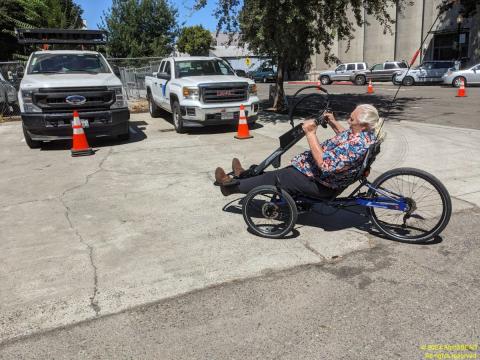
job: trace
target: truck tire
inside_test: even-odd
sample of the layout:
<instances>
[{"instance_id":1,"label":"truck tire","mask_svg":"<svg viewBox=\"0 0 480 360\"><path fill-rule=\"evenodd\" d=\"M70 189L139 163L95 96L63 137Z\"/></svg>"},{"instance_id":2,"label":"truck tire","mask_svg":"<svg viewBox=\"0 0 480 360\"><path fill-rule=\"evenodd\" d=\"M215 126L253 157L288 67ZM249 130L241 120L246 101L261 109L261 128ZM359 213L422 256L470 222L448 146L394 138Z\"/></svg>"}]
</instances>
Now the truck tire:
<instances>
[{"instance_id":1,"label":"truck tire","mask_svg":"<svg viewBox=\"0 0 480 360\"><path fill-rule=\"evenodd\" d=\"M181 113L180 105L179 105L178 101L174 101L174 102L172 106L172 112L173 124L177 133L184 133L185 129L183 125L183 119Z\"/></svg>"},{"instance_id":2,"label":"truck tire","mask_svg":"<svg viewBox=\"0 0 480 360\"><path fill-rule=\"evenodd\" d=\"M366 84L366 77L363 75L359 75L355 77L355 79L354 83L357 85L362 86Z\"/></svg>"},{"instance_id":3,"label":"truck tire","mask_svg":"<svg viewBox=\"0 0 480 360\"><path fill-rule=\"evenodd\" d=\"M156 118L160 117L161 113L161 109L156 105L150 92L149 90L148 92L148 98L149 108L149 112L152 118Z\"/></svg>"},{"instance_id":4,"label":"truck tire","mask_svg":"<svg viewBox=\"0 0 480 360\"><path fill-rule=\"evenodd\" d=\"M328 85L332 82L329 76L325 75L323 75L320 77L320 81L322 85Z\"/></svg>"},{"instance_id":5,"label":"truck tire","mask_svg":"<svg viewBox=\"0 0 480 360\"><path fill-rule=\"evenodd\" d=\"M27 144L30 149L36 149L41 147L42 143L43 142L39 141L32 140L24 126L22 125L23 132L26 144Z\"/></svg>"},{"instance_id":6,"label":"truck tire","mask_svg":"<svg viewBox=\"0 0 480 360\"><path fill-rule=\"evenodd\" d=\"M410 76L406 76L402 81L403 85L406 86L411 86L415 84L415 82L414 78Z\"/></svg>"}]
</instances>

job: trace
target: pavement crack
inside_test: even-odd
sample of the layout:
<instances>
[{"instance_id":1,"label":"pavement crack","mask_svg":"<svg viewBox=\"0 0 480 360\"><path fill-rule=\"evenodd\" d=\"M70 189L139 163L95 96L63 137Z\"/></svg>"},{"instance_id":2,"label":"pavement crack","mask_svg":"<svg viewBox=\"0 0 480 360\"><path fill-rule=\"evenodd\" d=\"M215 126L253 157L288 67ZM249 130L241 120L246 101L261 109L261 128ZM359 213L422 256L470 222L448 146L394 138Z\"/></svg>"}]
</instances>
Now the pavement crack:
<instances>
[{"instance_id":1,"label":"pavement crack","mask_svg":"<svg viewBox=\"0 0 480 360\"><path fill-rule=\"evenodd\" d=\"M97 169L90 174L86 175L85 180L82 184L74 186L65 190L60 196L59 199L65 209L65 213L64 214L69 226L74 232L80 243L84 245L88 251L89 261L93 274L93 289L90 298L90 306L94 312L96 317L99 316L101 309L98 303L97 294L98 296L98 269L95 263L95 248L85 240L72 220L71 215L71 208L67 204L64 198L66 194L87 185L92 177L99 172L103 170L103 165L107 159L112 153L112 149L110 149L103 159L99 163Z\"/></svg>"},{"instance_id":2,"label":"pavement crack","mask_svg":"<svg viewBox=\"0 0 480 360\"><path fill-rule=\"evenodd\" d=\"M327 260L324 256L311 246L308 241L303 242L302 240L301 242L302 244L306 249L314 254L320 258L321 260L326 262Z\"/></svg>"}]
</instances>

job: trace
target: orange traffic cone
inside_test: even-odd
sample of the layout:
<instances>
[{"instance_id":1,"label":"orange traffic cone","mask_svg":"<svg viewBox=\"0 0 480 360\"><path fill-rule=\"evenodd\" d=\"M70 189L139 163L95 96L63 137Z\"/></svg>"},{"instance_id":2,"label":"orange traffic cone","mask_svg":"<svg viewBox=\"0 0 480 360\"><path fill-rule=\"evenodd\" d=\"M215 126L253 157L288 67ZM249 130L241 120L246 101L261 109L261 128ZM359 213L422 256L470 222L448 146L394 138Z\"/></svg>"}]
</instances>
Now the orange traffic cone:
<instances>
[{"instance_id":1,"label":"orange traffic cone","mask_svg":"<svg viewBox=\"0 0 480 360\"><path fill-rule=\"evenodd\" d=\"M368 89L367 87L367 92L368 94L372 94L374 93L374 89L372 83L371 79L370 81L369 79Z\"/></svg>"},{"instance_id":2,"label":"orange traffic cone","mask_svg":"<svg viewBox=\"0 0 480 360\"><path fill-rule=\"evenodd\" d=\"M461 80L461 83L459 88L458 89L456 97L467 97L466 91L465 89L464 80Z\"/></svg>"},{"instance_id":3,"label":"orange traffic cone","mask_svg":"<svg viewBox=\"0 0 480 360\"><path fill-rule=\"evenodd\" d=\"M238 127L237 134L235 137L237 139L246 139L254 137L249 134L249 129L246 116L245 113L245 109L244 104L240 105L240 110Z\"/></svg>"},{"instance_id":4,"label":"orange traffic cone","mask_svg":"<svg viewBox=\"0 0 480 360\"><path fill-rule=\"evenodd\" d=\"M93 155L94 151L90 148L80 120L78 112L74 110L73 117L73 124L72 126L73 130L72 145L71 154L73 157L78 156L84 156Z\"/></svg>"}]
</instances>

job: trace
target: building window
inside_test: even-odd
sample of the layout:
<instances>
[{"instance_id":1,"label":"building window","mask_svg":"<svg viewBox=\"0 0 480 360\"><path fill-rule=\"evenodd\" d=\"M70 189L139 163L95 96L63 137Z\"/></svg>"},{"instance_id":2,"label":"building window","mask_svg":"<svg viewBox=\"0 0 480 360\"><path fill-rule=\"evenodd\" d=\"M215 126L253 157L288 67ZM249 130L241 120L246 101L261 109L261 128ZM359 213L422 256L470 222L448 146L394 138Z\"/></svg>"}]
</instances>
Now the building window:
<instances>
[{"instance_id":1,"label":"building window","mask_svg":"<svg viewBox=\"0 0 480 360\"><path fill-rule=\"evenodd\" d=\"M433 60L456 60L468 57L468 53L469 33L467 32L452 32L454 33L434 34L433 55Z\"/></svg>"}]
</instances>

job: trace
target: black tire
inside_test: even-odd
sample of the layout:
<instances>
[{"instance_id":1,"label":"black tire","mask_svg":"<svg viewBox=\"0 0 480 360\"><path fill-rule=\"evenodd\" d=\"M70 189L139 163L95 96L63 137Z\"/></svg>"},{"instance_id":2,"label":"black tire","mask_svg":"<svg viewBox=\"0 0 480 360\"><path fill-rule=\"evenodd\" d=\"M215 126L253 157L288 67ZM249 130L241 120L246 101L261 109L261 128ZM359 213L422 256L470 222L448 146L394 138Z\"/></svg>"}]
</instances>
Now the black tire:
<instances>
[{"instance_id":1,"label":"black tire","mask_svg":"<svg viewBox=\"0 0 480 360\"><path fill-rule=\"evenodd\" d=\"M392 197L404 196L409 204L413 208L411 212L368 207L368 213L373 224L379 231L389 238L397 241L421 243L431 239L440 234L447 225L450 219L452 210L451 198L446 188L436 177L422 170L411 168L398 168L386 172L378 177L372 184L373 188L385 191ZM379 194L371 188L368 192L368 197L375 199Z\"/></svg>"},{"instance_id":2,"label":"black tire","mask_svg":"<svg viewBox=\"0 0 480 360\"><path fill-rule=\"evenodd\" d=\"M246 223L251 232L258 236L275 239L284 237L291 232L297 221L298 213L295 202L291 196L284 190L279 191L275 186L268 185L264 185L251 190L243 200L242 211L243 216ZM263 222L256 224L255 220ZM279 223L268 223L268 221L277 222Z\"/></svg>"},{"instance_id":3,"label":"black tire","mask_svg":"<svg viewBox=\"0 0 480 360\"><path fill-rule=\"evenodd\" d=\"M365 76L363 75L359 75L357 76L356 76L354 80L356 80L353 82L357 85L361 86L365 85L367 81Z\"/></svg>"},{"instance_id":4,"label":"black tire","mask_svg":"<svg viewBox=\"0 0 480 360\"><path fill-rule=\"evenodd\" d=\"M332 82L329 76L325 75L323 75L320 77L320 81L322 85L328 85L332 83Z\"/></svg>"},{"instance_id":5,"label":"black tire","mask_svg":"<svg viewBox=\"0 0 480 360\"><path fill-rule=\"evenodd\" d=\"M399 85L399 82L395 81L396 75L398 74L393 74L391 80L394 86L395 85Z\"/></svg>"},{"instance_id":6,"label":"black tire","mask_svg":"<svg viewBox=\"0 0 480 360\"><path fill-rule=\"evenodd\" d=\"M156 118L160 117L161 113L161 108L156 105L154 101L150 91L148 91L147 95L149 106L149 112L152 118Z\"/></svg>"},{"instance_id":7,"label":"black tire","mask_svg":"<svg viewBox=\"0 0 480 360\"><path fill-rule=\"evenodd\" d=\"M467 84L465 77L461 76L458 76L454 78L452 82L452 86L459 88L461 84L461 80L463 80L464 84L465 87Z\"/></svg>"},{"instance_id":8,"label":"black tire","mask_svg":"<svg viewBox=\"0 0 480 360\"><path fill-rule=\"evenodd\" d=\"M413 86L415 84L415 80L411 76L407 76L402 80L402 84L405 86Z\"/></svg>"},{"instance_id":9,"label":"black tire","mask_svg":"<svg viewBox=\"0 0 480 360\"><path fill-rule=\"evenodd\" d=\"M30 149L36 149L41 147L42 143L42 141L38 141L32 140L30 136L24 126L22 125L23 132L26 144L27 144Z\"/></svg>"},{"instance_id":10,"label":"black tire","mask_svg":"<svg viewBox=\"0 0 480 360\"><path fill-rule=\"evenodd\" d=\"M180 105L179 105L178 101L174 101L172 107L172 118L174 127L177 133L185 133L185 129L183 125L183 121L181 113Z\"/></svg>"}]
</instances>

